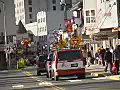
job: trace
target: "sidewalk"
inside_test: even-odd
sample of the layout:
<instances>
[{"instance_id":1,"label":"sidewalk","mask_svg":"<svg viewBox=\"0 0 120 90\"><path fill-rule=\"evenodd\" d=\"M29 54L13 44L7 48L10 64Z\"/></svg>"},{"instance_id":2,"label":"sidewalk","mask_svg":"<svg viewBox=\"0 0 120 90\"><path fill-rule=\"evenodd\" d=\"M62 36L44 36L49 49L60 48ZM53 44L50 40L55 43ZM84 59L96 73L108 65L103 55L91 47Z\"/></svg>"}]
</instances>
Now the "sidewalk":
<instances>
[{"instance_id":1,"label":"sidewalk","mask_svg":"<svg viewBox=\"0 0 120 90\"><path fill-rule=\"evenodd\" d=\"M100 77L105 76L110 76L111 74L109 70L109 66L108 69L108 70L109 71L105 72L104 71L105 66L96 64L94 65L92 65L89 67L86 66L86 74L88 74L92 76Z\"/></svg>"}]
</instances>

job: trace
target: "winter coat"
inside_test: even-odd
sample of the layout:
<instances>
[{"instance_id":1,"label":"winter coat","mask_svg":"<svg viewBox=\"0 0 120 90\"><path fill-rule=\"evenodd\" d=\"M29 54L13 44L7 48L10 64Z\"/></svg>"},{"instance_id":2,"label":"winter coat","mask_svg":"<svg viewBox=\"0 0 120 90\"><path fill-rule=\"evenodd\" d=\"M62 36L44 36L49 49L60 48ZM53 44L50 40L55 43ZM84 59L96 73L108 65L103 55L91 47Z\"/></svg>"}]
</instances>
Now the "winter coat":
<instances>
[{"instance_id":1,"label":"winter coat","mask_svg":"<svg viewBox=\"0 0 120 90\"><path fill-rule=\"evenodd\" d=\"M104 57L105 61L110 62L112 62L112 53L110 51L106 51L108 52L105 52L105 56Z\"/></svg>"},{"instance_id":2,"label":"winter coat","mask_svg":"<svg viewBox=\"0 0 120 90\"><path fill-rule=\"evenodd\" d=\"M120 52L113 52L113 59L116 60L120 60Z\"/></svg>"}]
</instances>

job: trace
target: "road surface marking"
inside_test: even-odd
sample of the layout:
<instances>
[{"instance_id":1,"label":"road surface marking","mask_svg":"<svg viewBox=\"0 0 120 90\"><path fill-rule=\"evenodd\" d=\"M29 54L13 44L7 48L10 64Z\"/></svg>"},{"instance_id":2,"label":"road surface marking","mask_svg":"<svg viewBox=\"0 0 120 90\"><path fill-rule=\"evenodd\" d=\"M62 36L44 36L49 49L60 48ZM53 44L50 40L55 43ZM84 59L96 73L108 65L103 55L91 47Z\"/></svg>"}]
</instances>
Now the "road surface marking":
<instances>
[{"instance_id":1,"label":"road surface marking","mask_svg":"<svg viewBox=\"0 0 120 90\"><path fill-rule=\"evenodd\" d=\"M56 85L50 82L45 81L38 79L40 78L34 77L32 76L34 75L29 72L25 71L23 73L28 76L29 76L33 79L35 79L37 81L42 81L42 82L37 84L40 86L49 86L55 90L66 90L63 88L57 87Z\"/></svg>"},{"instance_id":2,"label":"road surface marking","mask_svg":"<svg viewBox=\"0 0 120 90\"><path fill-rule=\"evenodd\" d=\"M40 81L42 80L38 80L36 81Z\"/></svg>"},{"instance_id":3,"label":"road surface marking","mask_svg":"<svg viewBox=\"0 0 120 90\"><path fill-rule=\"evenodd\" d=\"M25 86L23 85L18 85L14 86L11 87L15 88L23 88Z\"/></svg>"},{"instance_id":4,"label":"road surface marking","mask_svg":"<svg viewBox=\"0 0 120 90\"><path fill-rule=\"evenodd\" d=\"M66 90L63 88L54 88L54 90Z\"/></svg>"},{"instance_id":5,"label":"road surface marking","mask_svg":"<svg viewBox=\"0 0 120 90\"><path fill-rule=\"evenodd\" d=\"M95 80L107 79L106 77L101 77L97 78L91 78Z\"/></svg>"},{"instance_id":6,"label":"road surface marking","mask_svg":"<svg viewBox=\"0 0 120 90\"><path fill-rule=\"evenodd\" d=\"M73 82L78 82L83 80L68 80L66 81Z\"/></svg>"}]
</instances>

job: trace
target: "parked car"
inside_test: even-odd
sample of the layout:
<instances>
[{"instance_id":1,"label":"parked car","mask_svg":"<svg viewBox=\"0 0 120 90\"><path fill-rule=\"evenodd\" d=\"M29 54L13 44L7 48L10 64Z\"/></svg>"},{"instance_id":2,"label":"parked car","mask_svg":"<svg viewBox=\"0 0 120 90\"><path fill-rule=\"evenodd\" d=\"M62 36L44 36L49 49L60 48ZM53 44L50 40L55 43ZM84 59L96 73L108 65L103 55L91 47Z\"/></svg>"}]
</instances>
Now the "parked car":
<instances>
[{"instance_id":1,"label":"parked car","mask_svg":"<svg viewBox=\"0 0 120 90\"><path fill-rule=\"evenodd\" d=\"M36 61L37 67L37 75L41 75L41 73L46 72L46 68L45 67L47 59L47 55L41 55L40 54L39 59L40 60Z\"/></svg>"},{"instance_id":2,"label":"parked car","mask_svg":"<svg viewBox=\"0 0 120 90\"><path fill-rule=\"evenodd\" d=\"M50 75L52 79L57 80L60 78L58 77L65 76L70 76L75 75L79 78L85 78L85 68L83 62L84 62L83 60L83 56L81 50L57 50L59 51L55 51L53 55L53 60L52 58L51 66L49 70L48 75Z\"/></svg>"}]
</instances>

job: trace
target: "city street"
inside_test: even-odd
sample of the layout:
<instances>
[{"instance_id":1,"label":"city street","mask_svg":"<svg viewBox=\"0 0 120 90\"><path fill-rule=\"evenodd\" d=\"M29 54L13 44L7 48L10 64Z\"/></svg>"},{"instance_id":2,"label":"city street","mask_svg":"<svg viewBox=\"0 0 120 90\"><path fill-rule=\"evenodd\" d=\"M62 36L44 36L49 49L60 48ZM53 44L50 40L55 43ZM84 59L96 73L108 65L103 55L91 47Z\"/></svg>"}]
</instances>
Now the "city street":
<instances>
[{"instance_id":1,"label":"city street","mask_svg":"<svg viewBox=\"0 0 120 90\"><path fill-rule=\"evenodd\" d=\"M19 90L17 89L26 90L75 90L73 89L80 90L103 90L101 89L106 90L119 90L120 88L119 83L120 85L120 82L117 80L110 80L105 77L96 77L96 78L91 76L87 76L86 79L78 79L75 77L61 77L59 81L53 81L50 79L46 78L45 73L42 74L42 76L36 76L36 69L33 65L32 67L22 70L21 70L14 72L10 71L12 72L2 71L0 73L0 90Z\"/></svg>"}]
</instances>

